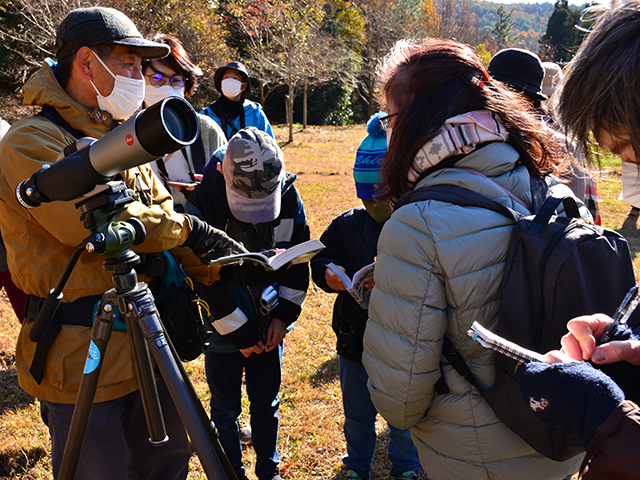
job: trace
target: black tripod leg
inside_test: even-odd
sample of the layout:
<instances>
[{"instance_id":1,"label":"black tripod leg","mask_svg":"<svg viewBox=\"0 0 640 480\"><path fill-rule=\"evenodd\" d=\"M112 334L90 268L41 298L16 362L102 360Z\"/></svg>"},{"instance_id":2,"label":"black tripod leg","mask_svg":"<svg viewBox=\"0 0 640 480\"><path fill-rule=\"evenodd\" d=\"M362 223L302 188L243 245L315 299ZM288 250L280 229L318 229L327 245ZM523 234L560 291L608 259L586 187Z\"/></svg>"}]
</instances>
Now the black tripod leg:
<instances>
[{"instance_id":1,"label":"black tripod leg","mask_svg":"<svg viewBox=\"0 0 640 480\"><path fill-rule=\"evenodd\" d=\"M188 433L205 472L208 478L215 480L233 479L233 477L228 477L222 467L217 454L210 440L206 429L202 423L185 381L181 374L178 366L164 334L163 327L149 291L146 289L139 292L140 296L134 306L140 329L147 342L150 351L157 364L185 428Z\"/></svg>"},{"instance_id":2,"label":"black tripod leg","mask_svg":"<svg viewBox=\"0 0 640 480\"><path fill-rule=\"evenodd\" d=\"M216 452L218 458L229 480L237 480L237 476L229 460L219 439L218 431L214 423L209 416L203 406L192 384L175 348L167 334L166 339L171 349L174 358L187 388L198 413L202 423Z\"/></svg>"},{"instance_id":3,"label":"black tripod leg","mask_svg":"<svg viewBox=\"0 0 640 480\"><path fill-rule=\"evenodd\" d=\"M115 290L111 290L103 296L95 316L95 320L91 335L92 337L76 402L71 422L58 477L59 480L73 480L75 475L93 403L101 369L104 362L104 355L113 327L113 309L117 302L111 295Z\"/></svg>"},{"instance_id":4,"label":"black tripod leg","mask_svg":"<svg viewBox=\"0 0 640 480\"><path fill-rule=\"evenodd\" d=\"M132 360L134 364L140 389L141 399L150 436L149 441L155 445L161 445L165 443L169 440L160 403L156 382L148 347L141 333L137 322L129 314L125 314L125 321L128 334L132 348ZM126 305L120 305L120 312L125 311ZM121 303L127 303L125 298Z\"/></svg>"}]
</instances>

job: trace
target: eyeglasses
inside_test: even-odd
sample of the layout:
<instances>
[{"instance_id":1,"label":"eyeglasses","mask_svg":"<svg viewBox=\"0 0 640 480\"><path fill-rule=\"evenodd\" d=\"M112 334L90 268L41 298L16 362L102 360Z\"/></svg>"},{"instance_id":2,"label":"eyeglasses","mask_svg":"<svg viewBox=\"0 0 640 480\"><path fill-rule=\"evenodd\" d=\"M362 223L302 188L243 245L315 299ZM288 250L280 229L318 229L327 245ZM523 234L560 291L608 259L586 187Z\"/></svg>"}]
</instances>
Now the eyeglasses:
<instances>
[{"instance_id":1,"label":"eyeglasses","mask_svg":"<svg viewBox=\"0 0 640 480\"><path fill-rule=\"evenodd\" d=\"M397 115L398 115L399 111L395 113L391 114L384 114L384 116L380 116L378 119L379 124L382 129L386 132L389 128L389 119Z\"/></svg>"},{"instance_id":2,"label":"eyeglasses","mask_svg":"<svg viewBox=\"0 0 640 480\"><path fill-rule=\"evenodd\" d=\"M168 82L173 88L179 89L185 85L185 78L180 75L176 75L169 77L159 72L155 72L145 76L149 78L151 85L158 87L164 85Z\"/></svg>"}]
</instances>

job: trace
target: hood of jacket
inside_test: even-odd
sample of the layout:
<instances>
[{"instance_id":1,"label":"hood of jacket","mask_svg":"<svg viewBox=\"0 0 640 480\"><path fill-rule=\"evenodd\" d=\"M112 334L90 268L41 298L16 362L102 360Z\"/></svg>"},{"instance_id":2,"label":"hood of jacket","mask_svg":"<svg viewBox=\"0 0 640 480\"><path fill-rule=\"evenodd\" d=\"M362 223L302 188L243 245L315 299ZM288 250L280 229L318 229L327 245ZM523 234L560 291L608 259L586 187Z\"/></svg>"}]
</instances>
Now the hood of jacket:
<instances>
[{"instance_id":1,"label":"hood of jacket","mask_svg":"<svg viewBox=\"0 0 640 480\"><path fill-rule=\"evenodd\" d=\"M56 108L71 127L82 132L86 135L93 138L100 138L110 131L114 125L111 115L107 111L92 110L72 98L60 85L53 70L56 64L52 59L46 59L41 68L34 73L25 84L22 89L24 97L23 104L33 106L51 105Z\"/></svg>"},{"instance_id":2,"label":"hood of jacket","mask_svg":"<svg viewBox=\"0 0 640 480\"><path fill-rule=\"evenodd\" d=\"M476 191L524 214L530 213L508 193L511 193L531 209L532 201L529 179L530 175L526 167L519 163L519 154L512 146L506 143L490 143L461 158L454 167L446 167L436 171L420 181L415 188L423 188L436 185L456 185Z\"/></svg>"}]
</instances>

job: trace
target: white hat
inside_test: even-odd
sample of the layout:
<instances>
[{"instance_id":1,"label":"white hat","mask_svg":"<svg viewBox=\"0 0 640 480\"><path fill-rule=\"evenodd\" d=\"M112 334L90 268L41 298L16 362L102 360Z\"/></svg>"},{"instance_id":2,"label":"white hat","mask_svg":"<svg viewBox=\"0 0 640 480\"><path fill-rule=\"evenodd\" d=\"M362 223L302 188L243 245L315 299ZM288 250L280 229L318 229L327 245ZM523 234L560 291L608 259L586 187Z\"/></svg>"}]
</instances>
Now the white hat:
<instances>
[{"instance_id":1,"label":"white hat","mask_svg":"<svg viewBox=\"0 0 640 480\"><path fill-rule=\"evenodd\" d=\"M558 64L551 62L543 62L542 64L545 73L542 84L542 91L545 95L549 96L553 94L563 78L562 68Z\"/></svg>"}]
</instances>

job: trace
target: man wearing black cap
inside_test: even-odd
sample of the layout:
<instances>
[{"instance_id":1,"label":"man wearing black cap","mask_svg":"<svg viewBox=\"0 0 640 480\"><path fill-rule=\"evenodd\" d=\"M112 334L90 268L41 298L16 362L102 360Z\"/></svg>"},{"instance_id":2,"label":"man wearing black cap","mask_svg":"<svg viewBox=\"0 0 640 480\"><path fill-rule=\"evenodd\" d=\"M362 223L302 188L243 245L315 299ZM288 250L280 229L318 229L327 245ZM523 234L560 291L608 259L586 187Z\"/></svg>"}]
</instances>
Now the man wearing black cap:
<instances>
[{"instance_id":1,"label":"man wearing black cap","mask_svg":"<svg viewBox=\"0 0 640 480\"><path fill-rule=\"evenodd\" d=\"M214 84L221 96L218 100L201 110L201 114L208 115L220 125L228 140L240 130L246 127L254 126L275 138L270 124L260 104L246 99L251 90L249 76L246 68L241 62L231 62L226 65L217 69L214 75Z\"/></svg>"},{"instance_id":2,"label":"man wearing black cap","mask_svg":"<svg viewBox=\"0 0 640 480\"><path fill-rule=\"evenodd\" d=\"M90 341L94 305L104 292L113 286L111 274L103 269L103 256L83 253L66 284L64 298L44 336L48 341L31 342L28 336L43 299L56 284L75 248L90 233L83 226L73 202L53 202L28 210L19 204L14 193L17 185L45 165L54 163L64 147L85 136L99 138L136 111L143 102L145 84L141 71L141 59L165 57L169 52L169 46L144 40L130 19L115 9L95 7L72 11L58 27L56 42L57 62L49 58L23 87L25 105L43 106L43 113L15 123L0 145L0 225L7 250L8 262L17 286L28 295L25 320L16 347L16 363L20 387L40 400L42 417L51 432L54 477L58 473ZM78 467L76 478L109 480L131 478L186 479L190 449L185 432L163 380L157 381L169 438L163 446L151 446L133 366L128 336L125 331L114 331L110 338ZM129 204L117 220L135 217L145 225L147 233L145 242L136 248L141 253L161 252L182 245L203 256L207 251L228 254L243 249L225 235L196 219L174 212L171 197L146 164L119 173L122 178L137 194L139 200ZM200 263L209 283L225 273ZM148 282L152 278L141 273L140 280Z\"/></svg>"}]
</instances>

